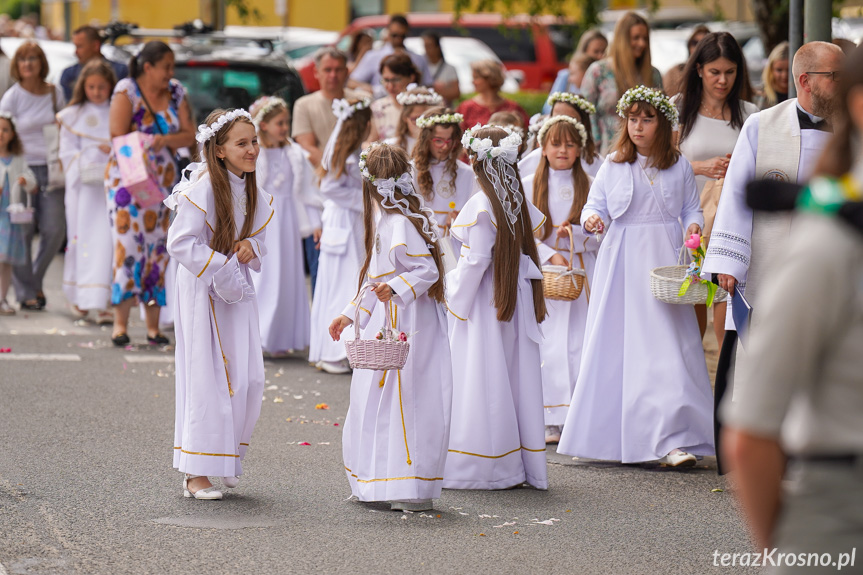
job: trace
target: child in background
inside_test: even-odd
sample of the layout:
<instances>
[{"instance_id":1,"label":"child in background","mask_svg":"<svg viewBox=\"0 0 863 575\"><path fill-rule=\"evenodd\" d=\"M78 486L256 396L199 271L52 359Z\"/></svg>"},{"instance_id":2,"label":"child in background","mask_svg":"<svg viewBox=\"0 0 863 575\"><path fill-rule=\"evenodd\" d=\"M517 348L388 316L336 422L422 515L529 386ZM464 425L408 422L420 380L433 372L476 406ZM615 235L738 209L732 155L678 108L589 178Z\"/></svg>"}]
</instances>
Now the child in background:
<instances>
[{"instance_id":1,"label":"child in background","mask_svg":"<svg viewBox=\"0 0 863 575\"><path fill-rule=\"evenodd\" d=\"M37 183L34 175L24 160L22 143L17 133L13 116L6 112L0 112L0 183L2 190L0 197L0 316L15 315L16 311L6 300L12 277L12 266L28 263L26 247L27 237L27 227L33 224L12 224L8 208L12 205L12 210L25 210L26 198L24 194L35 194L37 190Z\"/></svg>"},{"instance_id":2,"label":"child in background","mask_svg":"<svg viewBox=\"0 0 863 575\"><path fill-rule=\"evenodd\" d=\"M400 120L394 137L386 139L385 143L401 147L410 157L418 138L420 130L416 123L418 118L430 108L442 106L443 98L432 89L410 85L407 90L397 95L396 100L401 106Z\"/></svg>"},{"instance_id":3,"label":"child in background","mask_svg":"<svg viewBox=\"0 0 863 575\"><path fill-rule=\"evenodd\" d=\"M433 508L433 500L440 498L447 452L452 394L452 374L444 302L443 264L434 217L413 187L408 156L401 148L384 144L374 144L361 155L366 255L358 284L361 292L330 325L330 335L337 342L343 330L352 324L357 314L364 339L373 339L383 325L389 322L395 334L405 334L411 343L406 363L401 370L376 371L365 369L355 370L351 384L350 404L342 436L344 464L353 495L363 501L390 501L394 510L425 511ZM384 302L391 302L389 315ZM370 290L362 292L362 286L369 286Z\"/></svg>"},{"instance_id":4,"label":"child in background","mask_svg":"<svg viewBox=\"0 0 863 575\"><path fill-rule=\"evenodd\" d=\"M539 343L542 338L538 323L546 316L535 236L545 218L525 197L516 166L521 137L496 126L481 126L465 132L462 140L482 190L469 200L452 225L452 234L462 245L457 267L447 275L447 306L451 314L450 342L453 370L453 411L444 487L458 489L506 489L527 482L540 490L548 487L543 425L543 410Z\"/></svg>"},{"instance_id":5,"label":"child in background","mask_svg":"<svg viewBox=\"0 0 863 575\"><path fill-rule=\"evenodd\" d=\"M105 173L111 150L109 123L110 97L116 83L114 72L110 64L101 59L95 59L84 66L75 85L69 105L57 114L60 130L59 156L64 168L66 183L65 197L67 244L64 261L63 290L69 303L80 317L87 317L90 310L97 310L97 323L111 324L114 320L110 305L114 250L105 194Z\"/></svg>"},{"instance_id":6,"label":"child in background","mask_svg":"<svg viewBox=\"0 0 863 575\"><path fill-rule=\"evenodd\" d=\"M286 102L280 98L264 96L251 105L250 112L257 127L261 152L258 158L256 177L261 188L274 197L273 207L278 225L270 231L268 241L269 263L260 273L252 276L257 294L263 352L277 356L308 347L310 336L310 306L304 272L302 239L320 228L320 222L309 220L318 214L314 209L307 210L307 202L315 202L315 187L311 184L312 168L303 149L289 140L290 115Z\"/></svg>"},{"instance_id":7,"label":"child in background","mask_svg":"<svg viewBox=\"0 0 863 575\"><path fill-rule=\"evenodd\" d=\"M522 144L518 147L519 158L521 158L527 148L527 139L525 136L525 127L523 123L523 119L521 115L514 112L505 111L496 112L490 116L488 125L501 127L511 131L517 133L522 140Z\"/></svg>"},{"instance_id":8,"label":"child in background","mask_svg":"<svg viewBox=\"0 0 863 575\"><path fill-rule=\"evenodd\" d=\"M547 104L550 108L550 117L565 115L576 119L586 127L590 127L590 117L597 112L595 106L580 96L575 94L563 92L554 92L548 97ZM590 129L588 129L587 141L582 147L581 155L582 165L586 173L591 177L595 177L604 159L599 155ZM541 156L541 150L537 148L525 156L519 163L519 170L523 177L535 173Z\"/></svg>"},{"instance_id":9,"label":"child in background","mask_svg":"<svg viewBox=\"0 0 863 575\"><path fill-rule=\"evenodd\" d=\"M686 237L700 233L703 219L692 167L672 143L672 131L677 122L677 110L660 91L640 86L627 91L616 106L624 121L611 152L594 181L580 220L586 233L607 233L598 251L579 375L557 452L569 455L628 463L658 460L673 466L693 466L697 455L714 455L711 387L693 306L668 304L653 298L648 277L653 268L676 264L683 239L680 221L686 228Z\"/></svg>"},{"instance_id":10,"label":"child in background","mask_svg":"<svg viewBox=\"0 0 863 575\"><path fill-rule=\"evenodd\" d=\"M586 274L579 299L569 301L546 299L548 317L543 325L543 340L540 346L542 362L542 383L544 403L546 443L558 443L575 386L581 360L585 326L598 244L583 233L580 224L580 216L588 195L591 179L584 171L580 158L582 146L587 139L587 127L575 119L561 115L548 119L538 133L542 155L537 171L523 180L525 190L530 200L545 216L545 223L537 234L537 247L541 263L584 270ZM575 255L570 263L570 232Z\"/></svg>"},{"instance_id":11,"label":"child in background","mask_svg":"<svg viewBox=\"0 0 863 575\"><path fill-rule=\"evenodd\" d=\"M363 260L362 179L357 166L362 143L369 136L371 115L369 100L352 100L336 99L331 106L338 119L336 126L325 148L319 173L321 177L320 189L324 202L320 259L311 315L311 338L309 354L310 363L331 374L342 374L350 372L344 345L333 341L328 333L328 326L355 294L353 287L356 283ZM351 332L345 337L353 337Z\"/></svg>"},{"instance_id":12,"label":"child in background","mask_svg":"<svg viewBox=\"0 0 863 575\"><path fill-rule=\"evenodd\" d=\"M266 230L273 217L272 197L258 188L255 175L258 147L256 130L249 113L242 109L228 110L214 109L196 135L203 148L203 163L190 166L189 176L177 185L164 204L177 213L168 231L167 248L171 258L177 259L175 335L176 339L176 405L174 467L184 473L184 496L199 499L222 499L223 494L212 485L208 476L218 476L226 488L236 487L243 470L242 465L261 406L265 379L256 298L249 271L261 271L261 260L266 254Z\"/></svg>"}]
</instances>

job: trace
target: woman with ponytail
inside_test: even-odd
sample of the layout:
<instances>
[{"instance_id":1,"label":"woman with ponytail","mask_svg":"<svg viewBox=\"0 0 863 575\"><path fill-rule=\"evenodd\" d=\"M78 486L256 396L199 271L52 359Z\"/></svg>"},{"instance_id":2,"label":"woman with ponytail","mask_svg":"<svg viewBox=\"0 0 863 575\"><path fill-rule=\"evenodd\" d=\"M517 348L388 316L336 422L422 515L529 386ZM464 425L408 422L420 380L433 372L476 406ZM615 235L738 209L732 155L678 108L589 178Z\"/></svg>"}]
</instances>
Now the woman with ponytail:
<instances>
[{"instance_id":1,"label":"woman with ponytail","mask_svg":"<svg viewBox=\"0 0 863 575\"><path fill-rule=\"evenodd\" d=\"M482 126L466 131L461 141L467 151L482 192L472 196L452 224L452 236L463 244L457 266L447 277L447 306L451 316L450 342L453 364L453 413L444 487L458 489L506 489L527 482L539 489L547 489L539 342L542 336L538 324L547 316L534 234L540 230L546 218L526 200L516 164L521 137L495 126Z\"/></svg>"},{"instance_id":2,"label":"woman with ponytail","mask_svg":"<svg viewBox=\"0 0 863 575\"><path fill-rule=\"evenodd\" d=\"M178 264L176 283L176 415L173 466L184 473L184 496L199 499L222 499L222 493L214 488L207 476L221 477L224 487L235 488L243 471L242 464L261 406L265 378L261 346L257 302L250 272L259 272L266 252L265 235L273 216L272 197L258 188L255 171L259 151L255 127L248 112L238 109L229 111L216 109L198 130L197 139L203 146L203 163L190 166L189 177L176 186L164 205L177 212L168 232L167 251Z\"/></svg>"}]
</instances>

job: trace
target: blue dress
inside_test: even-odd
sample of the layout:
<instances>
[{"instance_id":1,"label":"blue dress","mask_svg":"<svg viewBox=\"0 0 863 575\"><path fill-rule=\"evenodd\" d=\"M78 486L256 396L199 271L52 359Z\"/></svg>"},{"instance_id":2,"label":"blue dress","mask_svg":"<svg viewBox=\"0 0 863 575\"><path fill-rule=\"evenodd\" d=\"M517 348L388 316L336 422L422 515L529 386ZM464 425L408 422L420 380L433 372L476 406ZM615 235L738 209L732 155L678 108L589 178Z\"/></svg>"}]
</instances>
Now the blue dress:
<instances>
[{"instance_id":1,"label":"blue dress","mask_svg":"<svg viewBox=\"0 0 863 575\"><path fill-rule=\"evenodd\" d=\"M27 225L17 224L12 224L7 209L10 204L11 194L11 189L8 172L4 179L0 201L0 263L15 265L22 265L28 263L26 248L26 235ZM10 158L0 158L0 162L8 167L13 159L10 155Z\"/></svg>"}]
</instances>

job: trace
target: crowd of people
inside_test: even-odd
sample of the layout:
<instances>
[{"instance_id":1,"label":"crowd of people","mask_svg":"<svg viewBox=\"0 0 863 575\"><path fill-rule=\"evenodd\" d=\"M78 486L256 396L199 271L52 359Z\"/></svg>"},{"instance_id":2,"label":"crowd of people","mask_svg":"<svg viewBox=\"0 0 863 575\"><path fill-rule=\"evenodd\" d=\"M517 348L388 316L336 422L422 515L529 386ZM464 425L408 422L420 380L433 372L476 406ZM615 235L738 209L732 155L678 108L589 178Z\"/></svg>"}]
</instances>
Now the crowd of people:
<instances>
[{"instance_id":1,"label":"crowd of people","mask_svg":"<svg viewBox=\"0 0 863 575\"><path fill-rule=\"evenodd\" d=\"M754 104L741 47L729 33L698 31L671 90L651 63L648 22L631 12L618 22L611 45L599 32L587 32L547 102L547 115L528 120L523 109L499 96L502 74L496 62L474 63L475 96L458 104L440 58L426 60L404 50L407 20L394 16L383 49L352 45L351 56L331 47L314 57L320 89L290 105L276 96L263 96L246 110L216 110L195 130L184 88L173 77L174 55L166 44L152 40L122 69L101 59L91 28L76 31L80 65L63 73L63 88L46 83L47 61L37 43L24 43L11 60L14 84L0 100L0 172L5 175L0 216L0 314L16 313L5 297L12 281L22 309L44 308L44 272L65 238L64 292L75 314L113 322L113 344L126 346L129 315L140 303L150 344L169 343L159 326L172 322L176 339L177 397L174 467L183 472L185 497L222 499L209 477L236 488L260 408L264 382L263 353L275 358L308 348L310 364L333 374L354 372L343 438L344 464L353 495L362 501L390 501L394 509L429 510L443 489L508 489L525 483L547 489L546 444L558 444L558 452L582 458L690 467L730 437L720 468L741 469L741 496L754 507L758 539L797 548L807 542L787 521L811 520L812 500L789 498L791 514L777 527L780 436L801 468L852 463L844 484L859 493L862 396L850 337L860 326L859 302L860 240L844 225L860 225L852 202L861 200L861 47L846 56L834 43L809 42L791 56L782 44L770 54L761 106ZM689 281L716 283L730 298L713 306L715 335L722 348L713 397L702 344L712 295L699 305L671 305L654 297L648 281L653 269L675 265L686 248L707 254L688 268ZM801 203L822 216L840 212L848 224L805 222L838 246L835 257L815 261L832 250L797 228L788 212L762 207L818 174ZM147 136L146 161L163 202L150 203L124 179L114 140L136 133ZM401 367L352 369L346 346L377 340L379 349L411 343ZM796 317L794 309L826 297L838 281L843 285L820 332ZM812 276L804 305L785 302L778 281ZM828 406L818 404L820 378L836 360ZM575 295L559 296L549 285L560 278L580 287ZM852 540L842 525L823 544L836 549ZM811 413L791 413L794 394L812 400ZM186 166L177 150L192 147L199 161ZM36 224L41 238L35 259L29 252ZM799 425L787 438L782 423L793 416ZM828 427L829 407L840 414L841 426ZM757 500L769 476L772 502ZM798 97L788 98L788 81L794 81ZM813 486L830 481L813 472ZM747 448L767 454L754 461ZM311 273L311 304L304 274ZM770 464L767 476L752 471Z\"/></svg>"}]
</instances>

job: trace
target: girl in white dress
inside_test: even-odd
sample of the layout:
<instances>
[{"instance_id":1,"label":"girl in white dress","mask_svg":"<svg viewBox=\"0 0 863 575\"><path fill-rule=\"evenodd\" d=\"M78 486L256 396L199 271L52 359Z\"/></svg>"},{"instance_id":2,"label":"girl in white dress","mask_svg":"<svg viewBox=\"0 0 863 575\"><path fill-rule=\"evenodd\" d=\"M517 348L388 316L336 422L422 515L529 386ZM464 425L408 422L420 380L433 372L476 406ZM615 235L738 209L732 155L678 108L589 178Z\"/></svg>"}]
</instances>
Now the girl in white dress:
<instances>
[{"instance_id":1,"label":"girl in white dress","mask_svg":"<svg viewBox=\"0 0 863 575\"><path fill-rule=\"evenodd\" d=\"M190 165L188 178L179 183L164 203L177 213L168 231L167 251L178 263L176 282L176 406L174 467L184 473L184 496L199 499L222 499L222 493L213 486L207 476L221 476L224 487L236 487L243 470L242 465L261 406L265 379L256 298L249 271L259 271L266 251L265 235L274 214L271 196L258 188L255 175L258 147L256 131L249 113L240 109L228 111L216 109L198 131L197 140L203 144L203 163Z\"/></svg>"},{"instance_id":2,"label":"girl in white dress","mask_svg":"<svg viewBox=\"0 0 863 575\"><path fill-rule=\"evenodd\" d=\"M261 152L258 158L256 176L262 187L275 198L273 204L278 224L270 233L268 240L268 264L260 273L253 276L258 303L263 351L273 355L281 355L293 350L303 350L308 346L310 335L310 306L304 271L302 238L311 234L321 224L309 220L309 215L316 215L314 210L307 211L304 196L315 195L315 188L311 183L311 166L303 149L288 138L290 127L290 115L286 102L280 98L264 96L254 103L249 110L256 124Z\"/></svg>"},{"instance_id":3,"label":"girl in white dress","mask_svg":"<svg viewBox=\"0 0 863 575\"><path fill-rule=\"evenodd\" d=\"M59 156L64 168L66 183L65 195L67 246L64 260L63 291L69 303L80 317L87 317L89 310L98 310L97 321L101 323L113 323L113 313L109 311L113 272L112 261L114 253L104 185L104 176L111 150L109 126L109 100L116 82L113 68L100 58L85 65L77 80L69 106L57 114L60 130Z\"/></svg>"},{"instance_id":4,"label":"girl in white dress","mask_svg":"<svg viewBox=\"0 0 863 575\"><path fill-rule=\"evenodd\" d=\"M565 92L555 92L549 95L547 103L551 108L550 117L565 115L576 119L585 126L590 126L591 116L597 112L594 105L578 95ZM591 177L595 177L603 162L603 158L599 154L590 129L588 129L587 142L581 148L581 163L586 173ZM540 146L526 155L519 163L519 170L523 177L533 174L537 169L542 153Z\"/></svg>"},{"instance_id":5,"label":"girl in white dress","mask_svg":"<svg viewBox=\"0 0 863 575\"><path fill-rule=\"evenodd\" d=\"M664 304L651 295L648 275L654 267L675 265L683 239L680 220L686 228L686 236L700 233L703 221L696 184L690 164L672 144L672 128L677 122L677 112L664 93L641 86L626 91L617 107L625 121L615 145L595 179L580 220L587 233L606 233L598 252L579 375L557 452L575 456L632 463L659 459L670 465L694 465L696 455L713 455L712 394L700 336L693 306Z\"/></svg>"},{"instance_id":6,"label":"girl in white dress","mask_svg":"<svg viewBox=\"0 0 863 575\"><path fill-rule=\"evenodd\" d=\"M447 305L451 315L450 340L453 368L453 407L450 440L443 487L469 489L505 489L527 482L539 489L547 489L539 342L542 338L538 323L546 316L535 236L545 219L525 198L516 165L521 138L498 127L482 126L464 133L462 141L470 156L482 193L477 193L467 202L452 226L452 235L463 244L457 266L446 278Z\"/></svg>"},{"instance_id":7,"label":"girl in white dress","mask_svg":"<svg viewBox=\"0 0 863 575\"><path fill-rule=\"evenodd\" d=\"M400 119L396 129L395 137L385 139L385 143L401 147L410 157L417 142L420 129L416 123L419 117L432 107L439 107L443 105L443 98L432 89L411 84L405 91L398 94L395 98L401 107Z\"/></svg>"},{"instance_id":8,"label":"girl in white dress","mask_svg":"<svg viewBox=\"0 0 863 575\"><path fill-rule=\"evenodd\" d=\"M328 333L328 326L355 294L354 288L363 259L362 179L357 166L362 143L369 135L371 114L368 100L341 100L333 100L332 109L338 120L322 156L320 190L324 201L320 255L317 278L311 313L311 337L309 355L310 363L329 373L341 374L350 372L344 345L333 341ZM345 335L352 338L352 332Z\"/></svg>"},{"instance_id":9,"label":"girl in white dress","mask_svg":"<svg viewBox=\"0 0 863 575\"><path fill-rule=\"evenodd\" d=\"M576 119L561 115L547 120L538 134L542 155L536 174L526 177L523 181L525 190L530 200L545 216L545 223L536 235L538 252L542 264L565 266L569 264L571 232L574 246L573 268L586 270L586 281L579 299L568 301L546 299L548 317L543 325L544 338L540 346L542 362L542 381L546 434L546 443L557 443L568 411L580 365L591 285L598 244L582 232L579 218L590 188L590 178L584 171L580 157L582 144L587 140L587 127Z\"/></svg>"},{"instance_id":10,"label":"girl in white dress","mask_svg":"<svg viewBox=\"0 0 863 575\"><path fill-rule=\"evenodd\" d=\"M433 509L432 500L440 498L447 452L452 394L452 377L444 298L443 265L438 243L439 235L433 216L413 187L408 156L401 148L384 144L373 144L361 157L360 166L365 180L363 184L365 259L358 284L371 287L357 296L331 324L330 331L333 341L338 341L343 330L358 317L364 340L374 338L383 325L389 322L395 334L409 336L410 348L405 367L396 371L354 370L351 386L350 402L343 433L343 458L352 494L362 501L391 501L392 509L418 511ZM390 301L389 313L384 303Z\"/></svg>"},{"instance_id":11,"label":"girl in white dress","mask_svg":"<svg viewBox=\"0 0 863 575\"><path fill-rule=\"evenodd\" d=\"M468 200L478 190L473 171L469 166L459 160L463 152L461 144L463 116L443 107L436 107L426 110L416 123L420 133L412 155L414 186L421 194L425 203L433 212L442 229L442 245L444 252L454 254L450 260L453 265L460 252L460 245L457 241L453 242L450 230L452 223Z\"/></svg>"}]
</instances>

